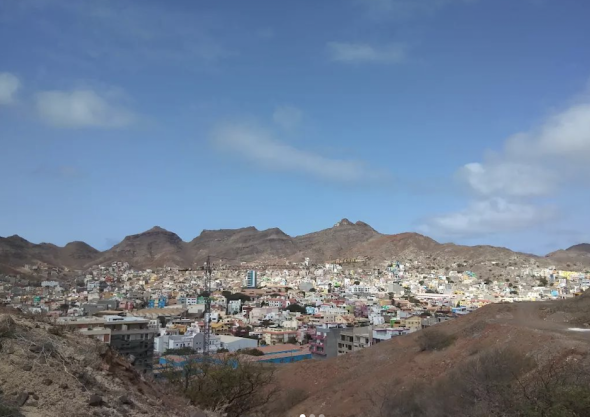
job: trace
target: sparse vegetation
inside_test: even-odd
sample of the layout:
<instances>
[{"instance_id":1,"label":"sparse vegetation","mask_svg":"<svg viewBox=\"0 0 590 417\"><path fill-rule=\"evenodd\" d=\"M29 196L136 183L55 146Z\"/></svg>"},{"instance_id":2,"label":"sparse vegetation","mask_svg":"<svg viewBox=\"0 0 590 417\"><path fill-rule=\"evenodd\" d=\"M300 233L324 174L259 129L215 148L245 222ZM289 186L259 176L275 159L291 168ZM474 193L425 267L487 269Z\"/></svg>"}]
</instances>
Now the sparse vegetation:
<instances>
[{"instance_id":1,"label":"sparse vegetation","mask_svg":"<svg viewBox=\"0 0 590 417\"><path fill-rule=\"evenodd\" d=\"M423 333L418 337L418 343L421 351L435 351L442 350L448 347L453 344L456 338L455 336L447 334L437 329L427 329L421 332Z\"/></svg>"},{"instance_id":2,"label":"sparse vegetation","mask_svg":"<svg viewBox=\"0 0 590 417\"><path fill-rule=\"evenodd\" d=\"M491 349L480 353L476 353L447 376L430 385L423 383L414 384L402 393L394 396L383 390L372 397L373 411L372 416L383 417L411 416L416 417L441 417L453 415L476 417L580 417L590 415L590 365L588 356L581 358L555 356L547 360L527 356L511 349Z\"/></svg>"},{"instance_id":3,"label":"sparse vegetation","mask_svg":"<svg viewBox=\"0 0 590 417\"><path fill-rule=\"evenodd\" d=\"M228 417L239 417L251 413L267 404L278 393L274 387L274 367L255 362L243 361L236 355L228 355L223 358L209 359L203 357L193 358L187 358L182 367L178 368L172 365L165 371L166 379L181 392L191 403L205 409L224 414Z\"/></svg>"}]
</instances>

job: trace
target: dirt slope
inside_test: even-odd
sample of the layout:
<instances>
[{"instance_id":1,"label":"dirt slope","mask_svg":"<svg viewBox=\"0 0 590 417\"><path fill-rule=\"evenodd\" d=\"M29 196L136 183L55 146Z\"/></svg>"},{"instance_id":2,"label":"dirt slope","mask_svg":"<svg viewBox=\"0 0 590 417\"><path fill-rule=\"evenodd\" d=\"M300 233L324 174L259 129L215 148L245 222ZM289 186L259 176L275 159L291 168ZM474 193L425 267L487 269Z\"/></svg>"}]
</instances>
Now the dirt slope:
<instances>
[{"instance_id":1,"label":"dirt slope","mask_svg":"<svg viewBox=\"0 0 590 417\"><path fill-rule=\"evenodd\" d=\"M371 407L371 395L382 390L393 396L417 382L431 382L448 374L454 367L481 351L495 347L512 348L527 354L546 356L556 352L588 352L590 345L590 333L569 331L569 327L590 325L590 296L566 302L506 304L490 305L462 318L437 325L437 329L456 336L456 342L446 350L431 352L421 352L417 342L422 332L396 338L355 353L323 361L304 361L280 369L279 378L284 389L301 390L307 392L308 398L293 408L290 414L324 414L328 417L360 416Z\"/></svg>"}]
</instances>

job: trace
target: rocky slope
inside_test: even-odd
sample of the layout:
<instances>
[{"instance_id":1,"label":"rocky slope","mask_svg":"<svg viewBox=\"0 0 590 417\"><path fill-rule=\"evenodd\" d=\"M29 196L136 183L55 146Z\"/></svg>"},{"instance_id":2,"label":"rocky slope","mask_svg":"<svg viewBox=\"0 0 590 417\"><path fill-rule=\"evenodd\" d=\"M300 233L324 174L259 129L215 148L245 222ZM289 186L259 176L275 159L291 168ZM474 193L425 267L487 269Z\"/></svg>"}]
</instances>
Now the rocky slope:
<instances>
[{"instance_id":1,"label":"rocky slope","mask_svg":"<svg viewBox=\"0 0 590 417\"><path fill-rule=\"evenodd\" d=\"M111 350L107 345L69 331L63 331L47 322L17 314L12 310L2 310L0 314L0 352L2 359L0 363L0 415L38 417L83 416L151 416L206 417L204 413L185 405L186 401L168 392L163 391L162 387L139 374L131 365Z\"/></svg>"},{"instance_id":2,"label":"rocky slope","mask_svg":"<svg viewBox=\"0 0 590 417\"><path fill-rule=\"evenodd\" d=\"M549 254L547 256L549 259L563 263L581 263L585 265L590 265L590 244L586 243L570 246L568 249L556 251Z\"/></svg>"},{"instance_id":3,"label":"rocky slope","mask_svg":"<svg viewBox=\"0 0 590 417\"><path fill-rule=\"evenodd\" d=\"M277 228L260 231L254 227L219 230L205 230L190 242L184 242L178 235L157 226L145 232L129 236L109 250L100 252L82 242L73 242L61 247L46 243L34 244L18 236L0 238L0 270L8 273L23 272L24 264L35 265L40 263L76 270L99 264L108 264L115 261L124 261L136 268L149 268L165 266L199 267L210 254L215 262L234 264L242 262L259 262L282 263L288 260L300 262L307 256L315 263L329 262L363 257L375 265L384 261L408 259L429 263L434 267L451 267L453 263L470 264L495 261L503 268L512 262L543 266L556 265L566 267L569 263L578 268L582 265L590 266L590 245L580 245L542 257L514 252L508 249L489 246L465 246L439 243L428 237L414 233L404 233L393 235L381 234L365 223L343 219L330 228L297 237L291 237Z\"/></svg>"}]
</instances>

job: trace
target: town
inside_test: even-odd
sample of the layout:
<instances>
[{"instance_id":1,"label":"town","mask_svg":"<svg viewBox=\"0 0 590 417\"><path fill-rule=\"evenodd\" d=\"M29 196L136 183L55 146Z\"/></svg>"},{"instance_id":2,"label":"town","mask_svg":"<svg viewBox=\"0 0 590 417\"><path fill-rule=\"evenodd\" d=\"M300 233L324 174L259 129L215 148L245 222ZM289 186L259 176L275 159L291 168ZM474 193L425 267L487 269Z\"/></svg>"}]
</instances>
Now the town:
<instances>
[{"instance_id":1,"label":"town","mask_svg":"<svg viewBox=\"0 0 590 417\"><path fill-rule=\"evenodd\" d=\"M586 271L571 271L529 264L515 265L486 262L477 266L500 268L505 272L493 280L481 277L457 263L435 270L426 262L404 259L369 267L362 259L345 259L336 263L316 264L306 257L301 263L287 262L283 265L245 264L237 266L215 264L211 278L211 293L206 292L205 271L168 267L135 271L126 261L96 266L84 272L78 271L72 279L62 279L58 269L40 265L29 268L46 279L35 284L33 280L9 275L0 275L0 296L4 305L32 314L46 316L56 324L107 343L144 373L157 373L166 365L183 363L181 354L189 354L233 352L251 354L250 360L278 364L311 359L320 360L357 351L387 340L466 315L478 308L493 303L529 302L575 297L590 287L590 273ZM205 338L205 305L210 302L210 336Z\"/></svg>"}]
</instances>

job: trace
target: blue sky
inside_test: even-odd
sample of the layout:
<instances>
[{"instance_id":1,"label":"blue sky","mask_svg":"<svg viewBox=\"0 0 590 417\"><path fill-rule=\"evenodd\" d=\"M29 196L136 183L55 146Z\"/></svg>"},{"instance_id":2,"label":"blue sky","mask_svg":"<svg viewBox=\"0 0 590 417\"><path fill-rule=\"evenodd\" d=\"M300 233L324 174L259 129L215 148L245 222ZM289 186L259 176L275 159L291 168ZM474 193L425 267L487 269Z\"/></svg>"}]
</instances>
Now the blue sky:
<instances>
[{"instance_id":1,"label":"blue sky","mask_svg":"<svg viewBox=\"0 0 590 417\"><path fill-rule=\"evenodd\" d=\"M384 233L417 231L444 242L499 245L541 254L590 239L589 205L590 153L590 2L575 0L456 0L196 1L125 1L7 0L0 3L0 236L18 234L34 242L49 241L60 245L79 239L104 250L126 236L160 224L188 241L205 229L233 228L253 225L260 229L277 227L294 236L332 226L339 219L363 220Z\"/></svg>"}]
</instances>

